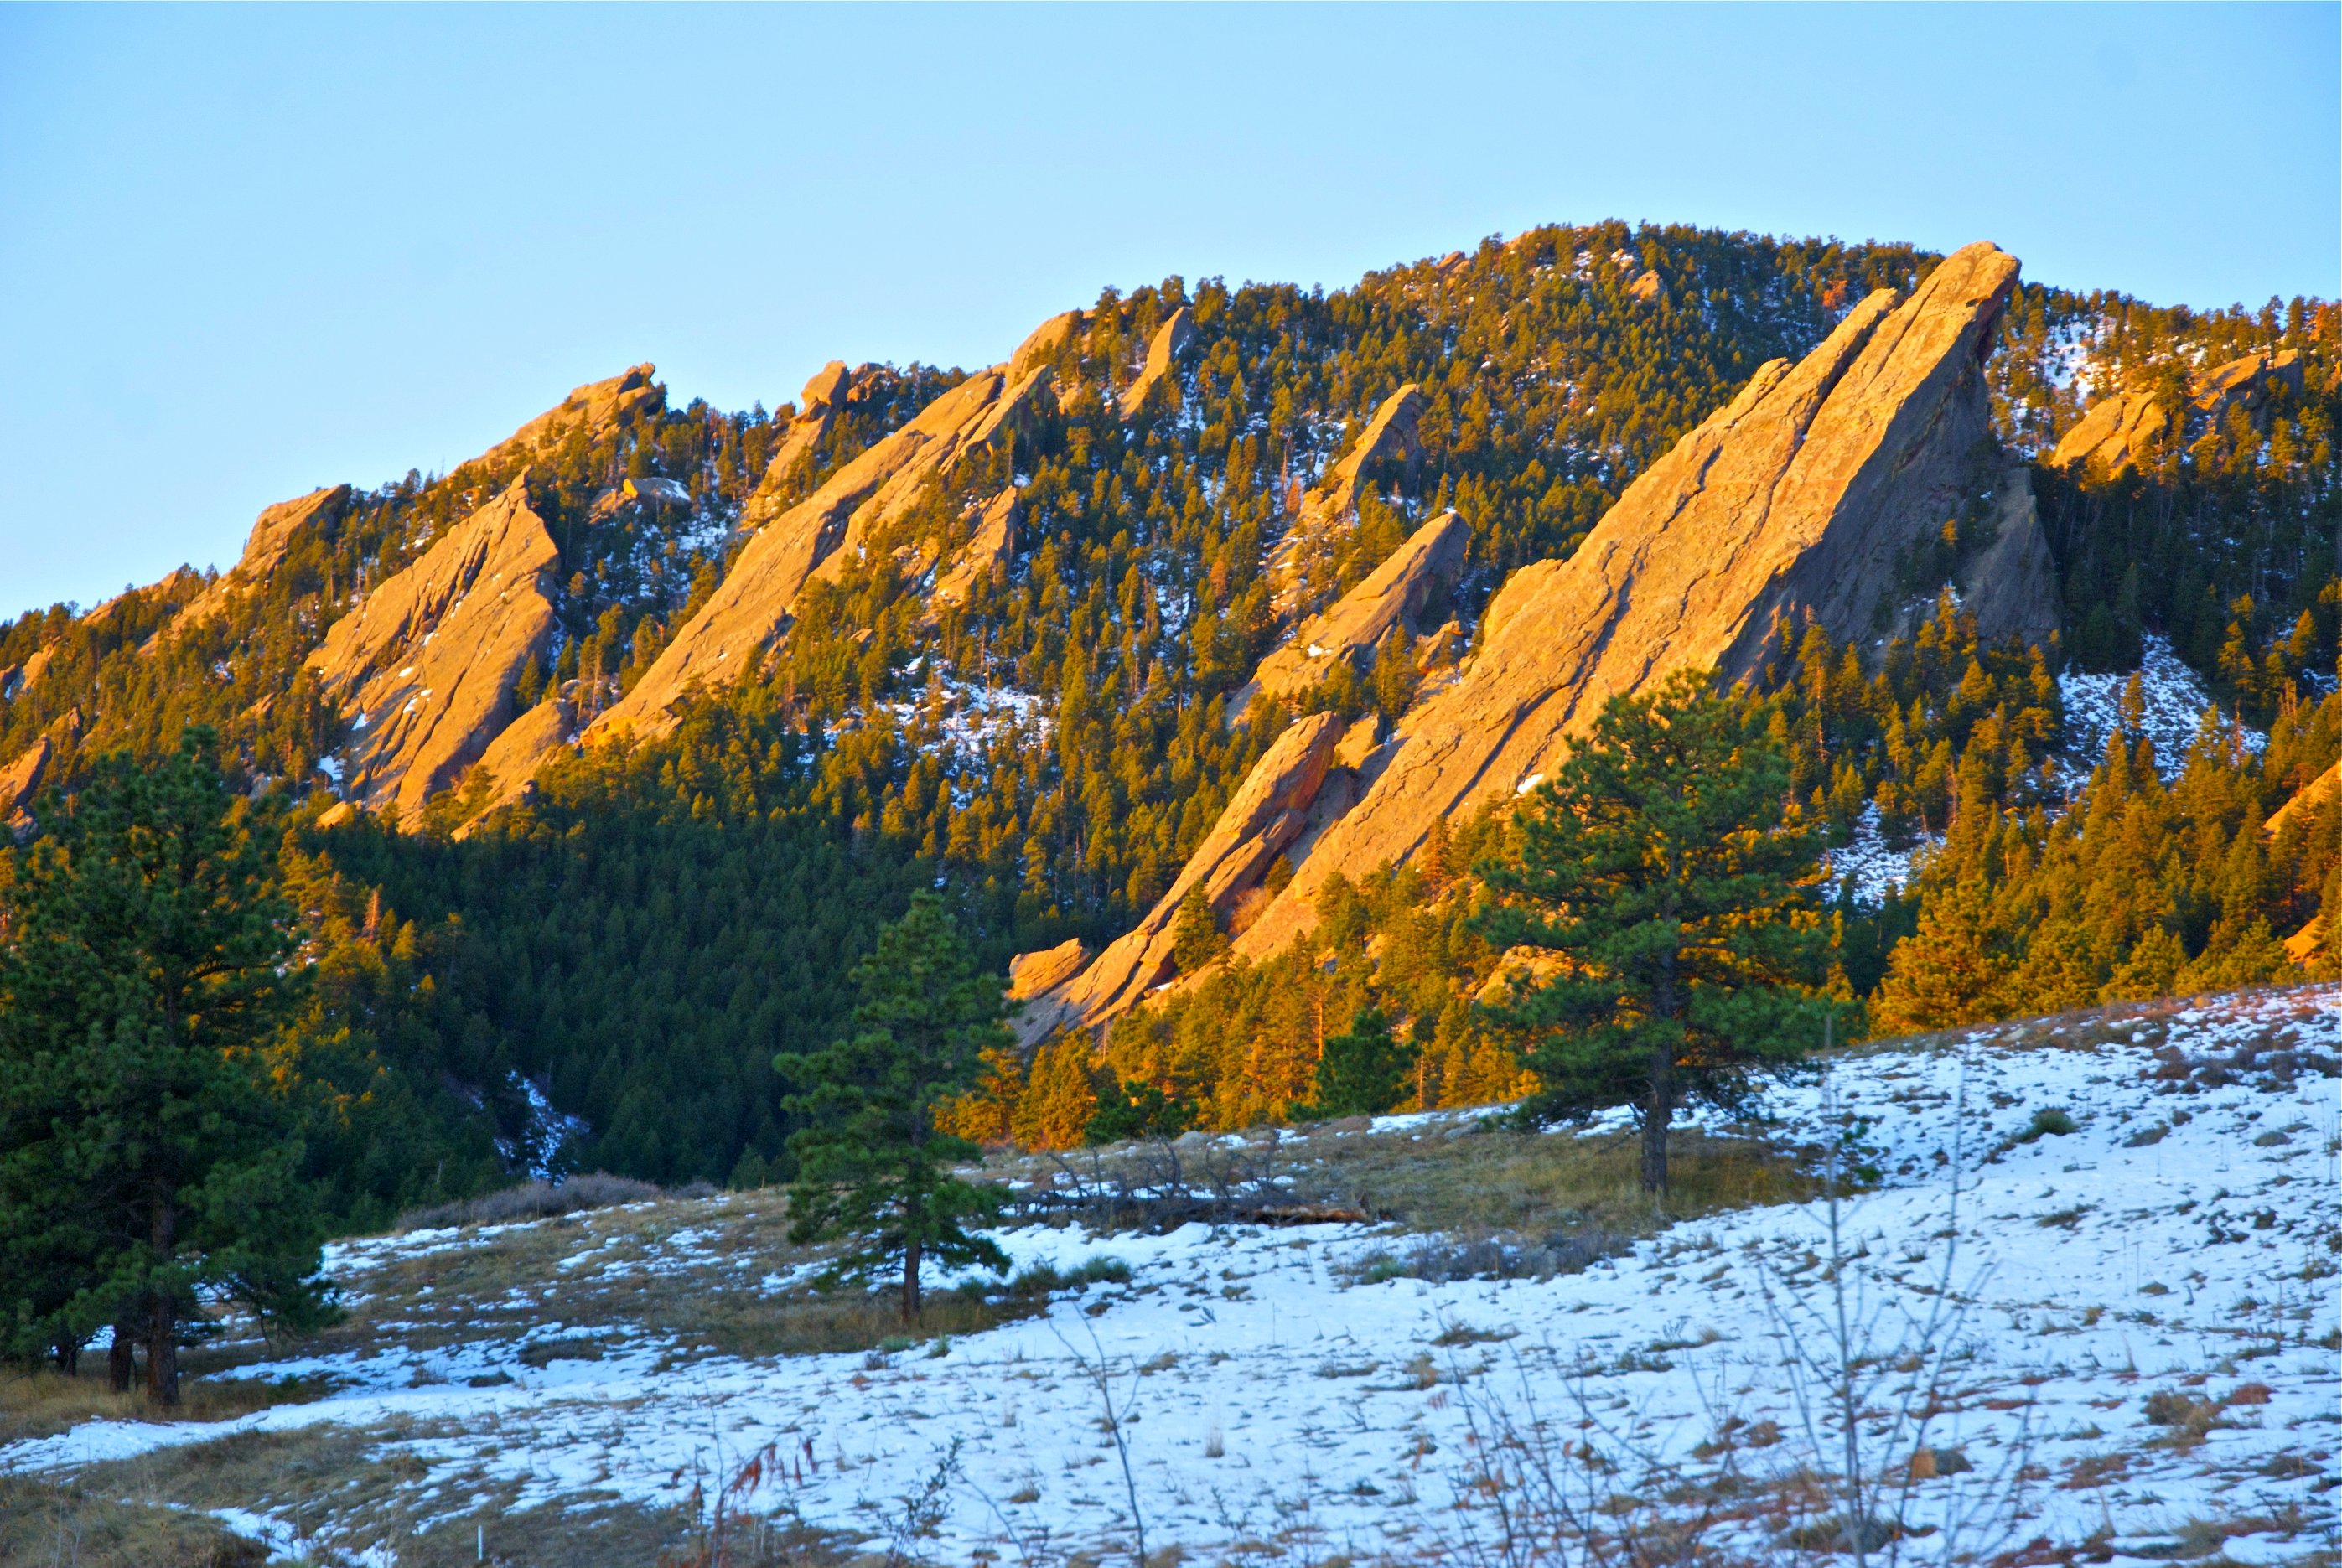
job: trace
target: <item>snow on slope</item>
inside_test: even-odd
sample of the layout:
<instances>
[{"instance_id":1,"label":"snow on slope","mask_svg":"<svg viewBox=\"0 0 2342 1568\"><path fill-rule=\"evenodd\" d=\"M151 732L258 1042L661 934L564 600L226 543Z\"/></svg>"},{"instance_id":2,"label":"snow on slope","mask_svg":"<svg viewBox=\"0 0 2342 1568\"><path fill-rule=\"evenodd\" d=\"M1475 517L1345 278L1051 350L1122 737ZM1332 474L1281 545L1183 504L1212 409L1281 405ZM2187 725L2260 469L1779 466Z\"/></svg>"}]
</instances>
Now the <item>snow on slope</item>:
<instances>
[{"instance_id":1,"label":"snow on slope","mask_svg":"<svg viewBox=\"0 0 2342 1568\"><path fill-rule=\"evenodd\" d=\"M2204 714L2217 706L2199 675L2176 654L2167 638L2150 633L2143 637L2141 664L2142 732L2154 742L2158 768L2167 778L2175 776L2199 729ZM2067 754L2085 775L2103 755L2107 734L2119 722L2121 704L2130 674L2091 674L2070 671L2057 677L2066 714ZM2243 744L2257 753L2266 744L2266 736L2247 726L2240 726Z\"/></svg>"},{"instance_id":2,"label":"snow on slope","mask_svg":"<svg viewBox=\"0 0 2342 1568\"><path fill-rule=\"evenodd\" d=\"M602 1361L525 1365L509 1342L411 1356L270 1363L258 1374L334 1373L345 1393L246 1417L237 1428L345 1423L428 1465L423 1491L478 1471L518 1483L525 1503L597 1491L665 1503L770 1448L751 1506L880 1538L932 1483L937 1515L918 1553L957 1563L1012 1553L1031 1559L1128 1541L1130 1504L1092 1370L1108 1370L1149 1540L1237 1558L1274 1542L1352 1554L1427 1553L1475 1522L1470 1423L1522 1419L1531 1401L1567 1435L1697 1478L1729 1463L1763 1476L1811 1459L1770 1300L1827 1312L1826 1213L1774 1206L1682 1224L1606 1263L1546 1281L1366 1282L1371 1261L1411 1244L1365 1225L1091 1236L1036 1226L1003 1234L1018 1263L1120 1257L1132 1277L982 1335L887 1356L711 1357L654 1372L676 1347L651 1333ZM1927 1311L1959 1197L1952 1285L1970 1297L1940 1417L1876 1455L1899 1468L1922 1446L1976 1466L1912 1484L1914 1517L1940 1524L2008 1495L2018 1462L2031 1468L2007 1540L2097 1541L2117 1557L2167 1558L2190 1522L2212 1522L2231 1563L2282 1562L2333 1543L2337 1410L2336 1054L2342 1054L2342 986L2174 1005L2128 1023L2044 1026L1840 1055L1827 1080L1773 1094L1777 1132L1807 1142L1853 1127L1879 1179L1843 1216L1850 1273L1881 1325L1867 1348L1890 1360L1908 1338L1893 1310ZM224 1427L97 1423L0 1452L0 1465L50 1471L222 1433ZM1727 1506L1705 1527L1708 1543L1777 1550L1778 1518ZM430 1232L342 1247L335 1261L362 1289L370 1259L472 1240ZM2024 1138L2038 1114L2061 1110L2075 1130ZM1413 1136L1450 1135L1459 1124L1435 1116L1404 1121ZM495 1373L515 1383L474 1390L462 1378Z\"/></svg>"}]
</instances>

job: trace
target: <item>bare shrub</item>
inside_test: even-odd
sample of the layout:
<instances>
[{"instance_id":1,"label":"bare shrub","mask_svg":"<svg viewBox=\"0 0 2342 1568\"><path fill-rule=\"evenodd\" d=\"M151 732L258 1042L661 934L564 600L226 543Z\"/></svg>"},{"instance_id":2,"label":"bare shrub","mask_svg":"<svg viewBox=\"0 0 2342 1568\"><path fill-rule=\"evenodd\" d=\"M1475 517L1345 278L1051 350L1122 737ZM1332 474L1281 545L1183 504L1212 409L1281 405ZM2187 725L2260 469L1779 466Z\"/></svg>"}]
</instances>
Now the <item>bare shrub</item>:
<instances>
[{"instance_id":1,"label":"bare shrub","mask_svg":"<svg viewBox=\"0 0 2342 1568\"><path fill-rule=\"evenodd\" d=\"M669 1194L651 1183L600 1173L574 1176L555 1186L539 1180L479 1195L473 1198L401 1213L393 1227L397 1233L471 1225L508 1223L658 1199L664 1196L688 1197L711 1195L715 1190L701 1184Z\"/></svg>"}]
</instances>

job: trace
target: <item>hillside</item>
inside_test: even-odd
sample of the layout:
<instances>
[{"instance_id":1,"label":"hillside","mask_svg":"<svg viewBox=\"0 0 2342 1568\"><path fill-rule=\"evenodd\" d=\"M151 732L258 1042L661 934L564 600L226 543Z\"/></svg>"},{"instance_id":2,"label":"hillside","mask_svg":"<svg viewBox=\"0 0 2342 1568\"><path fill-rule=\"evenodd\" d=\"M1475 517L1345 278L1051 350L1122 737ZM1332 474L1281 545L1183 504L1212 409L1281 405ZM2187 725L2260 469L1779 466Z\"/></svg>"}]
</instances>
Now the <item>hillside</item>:
<instances>
[{"instance_id":1,"label":"hillside","mask_svg":"<svg viewBox=\"0 0 2342 1568\"><path fill-rule=\"evenodd\" d=\"M1757 1118L1704 1128L1665 1212L1640 1199L1612 1127L1547 1135L1495 1130L1472 1114L1408 1114L1293 1137L1201 1137L1056 1163L996 1157L1025 1204L1002 1231L1019 1279L939 1299L928 1338L901 1340L880 1307L809 1290L816 1256L782 1241L777 1192L673 1197L545 1219L423 1228L336 1244L328 1267L349 1292L350 1321L304 1344L267 1343L240 1326L202 1354L213 1418L155 1423L97 1393L0 1407L0 1468L213 1518L301 1562L593 1563L834 1561L866 1550L948 1562L1087 1562L1147 1546L1221 1559L1470 1555L1529 1532L1549 1553L1630 1533L1647 1545L1696 1526L1703 1551L1753 1562L1829 1549L1846 1504L1811 1476L1845 1468L1828 1381L1857 1363L1857 1469L1915 1548L2005 1562L2318 1562L2331 1550L2337 1155L2342 993L2329 986L2100 1011L1834 1053L1824 1075L1769 1094ZM56 1503L15 1483L13 1546ZM1837 1278L1851 1294L1849 1341L1833 1350Z\"/></svg>"},{"instance_id":2,"label":"hillside","mask_svg":"<svg viewBox=\"0 0 2342 1568\"><path fill-rule=\"evenodd\" d=\"M1423 1109L1512 1094L1519 1071L1468 1010L1503 964L1460 928L1493 809L1547 767L1600 699L1692 663L1751 676L1795 756L1800 806L1827 819L1846 864L1890 865L1937 845L1916 887L1840 897L1847 983L1903 1027L2290 978L2333 961L2320 924L2342 853L2336 806L2281 807L2342 759L2342 514L2335 496L2335 307L2308 300L2207 315L2027 284L2012 256L1607 225L1542 228L1322 291L1172 277L1056 315L978 370L830 365L772 413L675 406L647 364L585 387L450 474L325 489L264 512L238 564L0 625L0 817L36 834L44 789L69 793L100 754L164 750L191 723L215 727L256 810L286 834L283 873L324 960L312 1068L340 1107L311 1141L344 1213L370 1220L533 1166L750 1184L787 1166L773 1056L835 1032L845 971L914 887L944 880L989 963L1055 952L1059 971L1024 1017L1030 1053L968 1109L974 1131L1046 1145L1080 1142L1084 1124L1024 1093L1046 1063L1079 1106L1150 1084L1216 1129L1286 1118L1329 1025L1379 1004L1424 1048ZM2241 728L2193 752L2138 754L2139 725L2070 726L2066 692L2169 657ZM1169 937L1195 886L1243 962L1183 975ZM1953 990L1890 967L1897 943L1933 918L1927 953L1977 949L1988 983ZM2075 802L2137 820L2117 854ZM1984 914L1939 895L1966 881L1991 893ZM2157 895L2126 904L2105 891L2147 875ZM1102 1037L1037 1050L1068 1023Z\"/></svg>"}]
</instances>

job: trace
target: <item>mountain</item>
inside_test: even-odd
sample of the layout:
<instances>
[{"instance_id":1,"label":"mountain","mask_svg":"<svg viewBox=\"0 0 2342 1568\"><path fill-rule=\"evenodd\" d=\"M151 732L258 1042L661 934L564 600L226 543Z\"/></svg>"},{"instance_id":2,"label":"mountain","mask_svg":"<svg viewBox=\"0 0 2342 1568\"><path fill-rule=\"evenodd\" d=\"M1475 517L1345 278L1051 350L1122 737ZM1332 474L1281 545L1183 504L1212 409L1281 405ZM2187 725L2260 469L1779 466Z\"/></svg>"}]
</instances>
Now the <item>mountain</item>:
<instances>
[{"instance_id":1,"label":"mountain","mask_svg":"<svg viewBox=\"0 0 2342 1568\"><path fill-rule=\"evenodd\" d=\"M190 723L213 726L255 804L286 823L308 900L417 986L381 1034L381 1064L525 1142L534 1095L588 1128L567 1156L668 1181L775 1168L788 1130L769 1071L776 1029L817 1036L842 1017L844 971L910 886L946 882L990 962L1017 964L1027 1038L1122 1019L1136 1032L1102 1068L1191 1095L1250 1074L1213 1116L1281 1115L1286 1069L1240 1040L1299 1054L1370 999L1447 1055L1452 1094L1501 1084L1503 1053L1467 1024L1492 963L1455 924L1483 814L1551 765L1604 701L1682 666L1716 665L1774 694L1804 805L1827 818L1837 854L1884 864L1945 840L1964 799L2007 824L1977 874L2030 887L2027 854L2106 760L2068 744L2062 683L2119 677L2166 647L2258 744L2205 761L2159 756L2157 843L2190 868L2213 864L2341 755L2337 311L2317 300L2204 314L2024 283L2013 256L1601 224L1543 228L1323 291L1173 277L1058 313L987 368L830 364L772 412L675 405L647 364L583 387L448 474L323 487L261 513L240 562L0 624L0 806L25 834L99 752L164 748ZM2238 920L2292 934L2318 917L2337 858L2332 807L2311 804L2264 837L2258 869L2174 881L2156 919L2187 963L2225 953ZM1852 983L1869 991L1936 894L1844 904ZM1197 887L1236 961L1181 976L1175 928ZM2127 928L2088 960L2089 985L2110 985L2145 936ZM1361 946L1321 951L1326 911Z\"/></svg>"}]
</instances>

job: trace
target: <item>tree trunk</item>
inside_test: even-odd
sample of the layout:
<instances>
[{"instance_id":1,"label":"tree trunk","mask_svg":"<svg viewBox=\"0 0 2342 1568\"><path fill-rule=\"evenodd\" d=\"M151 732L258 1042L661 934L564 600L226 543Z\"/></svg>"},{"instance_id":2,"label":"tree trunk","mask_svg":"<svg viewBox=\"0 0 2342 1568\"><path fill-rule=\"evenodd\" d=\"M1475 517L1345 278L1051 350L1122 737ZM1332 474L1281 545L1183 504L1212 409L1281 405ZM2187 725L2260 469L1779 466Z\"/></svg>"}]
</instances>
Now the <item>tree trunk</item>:
<instances>
[{"instance_id":1,"label":"tree trunk","mask_svg":"<svg viewBox=\"0 0 2342 1568\"><path fill-rule=\"evenodd\" d=\"M905 1323L916 1323L921 1316L920 1279L922 1248L919 1240L915 1236L907 1240L906 1245L902 1293L902 1315Z\"/></svg>"},{"instance_id":2,"label":"tree trunk","mask_svg":"<svg viewBox=\"0 0 2342 1568\"><path fill-rule=\"evenodd\" d=\"M109 1358L109 1379L111 1390L118 1394L129 1392L135 1374L135 1343L138 1333L138 1317L135 1310L127 1310L115 1322Z\"/></svg>"},{"instance_id":3,"label":"tree trunk","mask_svg":"<svg viewBox=\"0 0 2342 1568\"><path fill-rule=\"evenodd\" d=\"M149 1294L147 1330L147 1390L151 1403L170 1408L179 1403L179 1379L176 1355L175 1304L167 1289L156 1289ZM159 1190L154 1194L151 1213L151 1243L156 1263L168 1263L175 1251L175 1209L168 1191Z\"/></svg>"},{"instance_id":4,"label":"tree trunk","mask_svg":"<svg viewBox=\"0 0 2342 1568\"><path fill-rule=\"evenodd\" d=\"M1654 1052L1652 1084L1643 1120L1640 1177L1642 1189L1648 1193L1663 1193L1667 1187L1667 1143L1673 1108L1666 1081L1669 1075L1666 1052Z\"/></svg>"}]
</instances>

